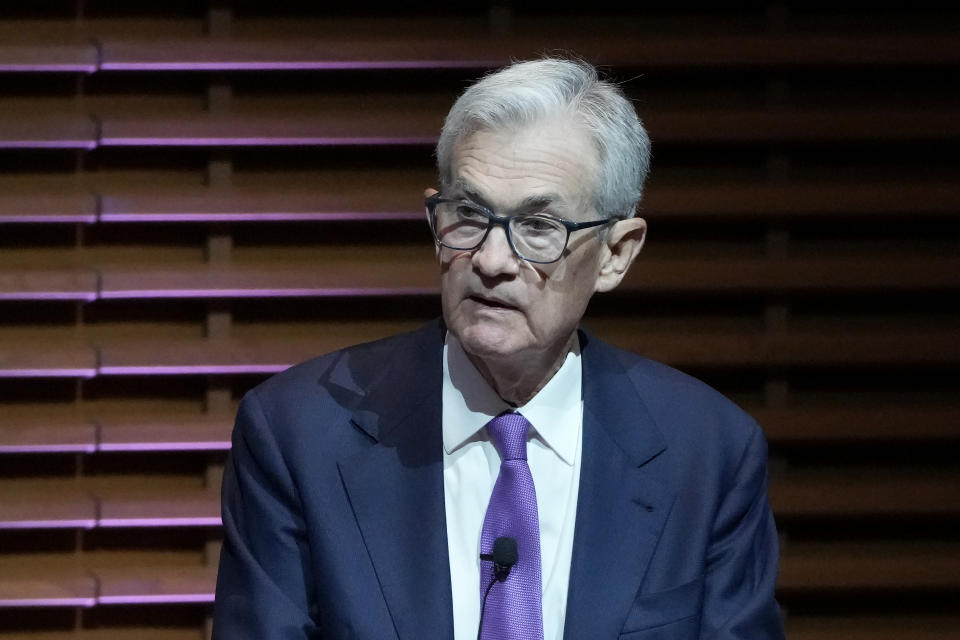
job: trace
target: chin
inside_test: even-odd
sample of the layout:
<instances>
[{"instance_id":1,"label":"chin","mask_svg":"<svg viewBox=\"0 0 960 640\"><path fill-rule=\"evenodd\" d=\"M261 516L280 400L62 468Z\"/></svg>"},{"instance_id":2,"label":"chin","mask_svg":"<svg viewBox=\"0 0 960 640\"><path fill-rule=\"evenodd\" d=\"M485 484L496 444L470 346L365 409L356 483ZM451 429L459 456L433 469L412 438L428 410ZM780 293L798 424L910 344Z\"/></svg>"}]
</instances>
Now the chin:
<instances>
[{"instance_id":1,"label":"chin","mask_svg":"<svg viewBox=\"0 0 960 640\"><path fill-rule=\"evenodd\" d=\"M517 339L517 333L504 327L480 325L474 324L455 331L464 349L468 354L485 359L490 358L507 357L522 351L523 347Z\"/></svg>"}]
</instances>

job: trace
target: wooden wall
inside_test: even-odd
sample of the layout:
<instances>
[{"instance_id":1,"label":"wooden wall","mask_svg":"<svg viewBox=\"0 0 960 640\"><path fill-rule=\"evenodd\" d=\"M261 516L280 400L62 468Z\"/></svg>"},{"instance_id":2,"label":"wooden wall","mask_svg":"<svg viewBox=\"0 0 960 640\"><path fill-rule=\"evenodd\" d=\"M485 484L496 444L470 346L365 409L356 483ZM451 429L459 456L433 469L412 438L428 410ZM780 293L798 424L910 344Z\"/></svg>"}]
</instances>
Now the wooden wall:
<instances>
[{"instance_id":1,"label":"wooden wall","mask_svg":"<svg viewBox=\"0 0 960 640\"><path fill-rule=\"evenodd\" d=\"M0 640L80 638L200 639L207 629L219 544L219 482L235 405L244 391L273 372L318 353L416 326L440 312L431 243L422 216L422 189L435 183L431 153L444 112L464 85L490 67L545 51L571 50L612 70L636 102L654 142L654 167L643 208L650 225L649 244L622 288L594 300L587 323L605 338L700 376L745 406L764 424L771 446L771 496L784 542L778 594L795 640L960 639L960 448L960 239L958 170L960 38L958 12L920 3L693 2L616 12L614 3L347 3L337 10L316 2L39 0L0 6Z\"/></svg>"}]
</instances>

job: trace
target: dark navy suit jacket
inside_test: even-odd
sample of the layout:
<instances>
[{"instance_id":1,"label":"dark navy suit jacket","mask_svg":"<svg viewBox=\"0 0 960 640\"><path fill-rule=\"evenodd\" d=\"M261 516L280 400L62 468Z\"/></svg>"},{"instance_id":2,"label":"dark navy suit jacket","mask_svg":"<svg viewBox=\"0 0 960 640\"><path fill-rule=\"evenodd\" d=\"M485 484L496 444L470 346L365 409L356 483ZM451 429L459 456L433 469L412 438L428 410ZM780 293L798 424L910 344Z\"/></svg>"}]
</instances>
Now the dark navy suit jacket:
<instances>
[{"instance_id":1,"label":"dark navy suit jacket","mask_svg":"<svg viewBox=\"0 0 960 640\"><path fill-rule=\"evenodd\" d=\"M453 627L442 470L441 405L443 325L436 321L415 332L329 354L289 369L250 391L241 404L223 484L224 540L216 593L213 637L219 640L330 639L452 639ZM584 407L582 464L565 628L565 639L675 640L699 638L764 640L783 638L774 592L777 569L777 537L766 493L766 445L760 429L748 416L708 386L670 368L613 347L581 331Z\"/></svg>"}]
</instances>

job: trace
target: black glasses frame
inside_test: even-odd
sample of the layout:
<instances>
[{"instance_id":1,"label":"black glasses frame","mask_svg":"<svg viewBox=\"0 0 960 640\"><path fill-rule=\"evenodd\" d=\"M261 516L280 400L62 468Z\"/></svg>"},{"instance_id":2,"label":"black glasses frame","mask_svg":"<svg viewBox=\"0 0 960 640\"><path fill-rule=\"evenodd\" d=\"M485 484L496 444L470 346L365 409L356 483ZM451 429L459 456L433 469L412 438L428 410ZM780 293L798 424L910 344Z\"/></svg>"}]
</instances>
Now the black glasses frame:
<instances>
[{"instance_id":1,"label":"black glasses frame","mask_svg":"<svg viewBox=\"0 0 960 640\"><path fill-rule=\"evenodd\" d=\"M499 216L489 209L470 200L443 198L441 193L436 193L426 198L425 203L429 216L429 226L437 244L453 250L468 251L476 250L483 245L493 227L497 225L503 227L510 248L517 257L528 262L540 264L551 264L557 262L564 256L571 233L579 230L596 227L614 222L621 218L615 217L583 222L572 222L557 217L540 214L536 215L549 218L563 225L566 230L566 237L560 254L556 259L548 261L531 259L521 254L517 249L513 242L509 224L514 219L518 217L530 217L530 214L515 214L507 216ZM487 227L483 235L475 245L467 247L460 247L447 244L441 241L437 234L436 227L436 206L441 203L464 203L484 214L488 219Z\"/></svg>"}]
</instances>

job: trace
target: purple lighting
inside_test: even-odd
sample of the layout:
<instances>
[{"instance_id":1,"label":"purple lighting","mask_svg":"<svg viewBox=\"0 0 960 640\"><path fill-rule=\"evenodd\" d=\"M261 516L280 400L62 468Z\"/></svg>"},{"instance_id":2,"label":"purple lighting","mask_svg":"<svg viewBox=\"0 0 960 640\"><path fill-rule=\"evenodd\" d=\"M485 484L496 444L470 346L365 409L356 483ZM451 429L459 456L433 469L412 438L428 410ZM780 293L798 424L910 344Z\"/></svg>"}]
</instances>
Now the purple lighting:
<instances>
[{"instance_id":1,"label":"purple lighting","mask_svg":"<svg viewBox=\"0 0 960 640\"><path fill-rule=\"evenodd\" d=\"M93 378L98 374L95 368L68 368L60 369L56 368L48 369L41 369L23 368L21 369L0 369L0 378L31 377L42 377L46 378L55 377L72 377Z\"/></svg>"},{"instance_id":2,"label":"purple lighting","mask_svg":"<svg viewBox=\"0 0 960 640\"><path fill-rule=\"evenodd\" d=\"M76 149L93 150L98 146L96 140L86 139L82 140L0 140L0 148L7 149Z\"/></svg>"},{"instance_id":3,"label":"purple lighting","mask_svg":"<svg viewBox=\"0 0 960 640\"><path fill-rule=\"evenodd\" d=\"M95 214L38 214L25 213L21 214L6 214L0 215L0 219L4 224L9 223L79 223L92 224L97 222L97 218Z\"/></svg>"},{"instance_id":4,"label":"purple lighting","mask_svg":"<svg viewBox=\"0 0 960 640\"><path fill-rule=\"evenodd\" d=\"M13 300L67 300L92 301L97 299L97 293L92 291L44 291L42 292L0 292L0 301Z\"/></svg>"},{"instance_id":5,"label":"purple lighting","mask_svg":"<svg viewBox=\"0 0 960 640\"><path fill-rule=\"evenodd\" d=\"M222 525L222 519L218 516L196 516L198 517L144 518L101 518L97 524L101 527L119 528L126 527L171 527L194 526L218 526Z\"/></svg>"},{"instance_id":6,"label":"purple lighting","mask_svg":"<svg viewBox=\"0 0 960 640\"><path fill-rule=\"evenodd\" d=\"M0 64L0 72L36 72L69 73L93 73L98 70L96 65L91 63L8 63L6 64Z\"/></svg>"},{"instance_id":7,"label":"purple lighting","mask_svg":"<svg viewBox=\"0 0 960 640\"><path fill-rule=\"evenodd\" d=\"M227 438L223 440L207 441L148 442L120 443L101 443L98 448L99 451L108 452L162 451L194 451L217 450L230 450L231 444Z\"/></svg>"},{"instance_id":8,"label":"purple lighting","mask_svg":"<svg viewBox=\"0 0 960 640\"><path fill-rule=\"evenodd\" d=\"M397 288L372 287L368 288L260 288L238 289L140 289L103 291L100 295L101 299L179 298L236 298L259 297L331 297L367 295L372 296L413 295L428 295L438 293L438 288L409 287Z\"/></svg>"},{"instance_id":9,"label":"purple lighting","mask_svg":"<svg viewBox=\"0 0 960 640\"><path fill-rule=\"evenodd\" d=\"M33 529L76 528L93 529L98 525L95 519L82 518L82 519L46 520L30 520L0 521L0 530Z\"/></svg>"},{"instance_id":10,"label":"purple lighting","mask_svg":"<svg viewBox=\"0 0 960 640\"><path fill-rule=\"evenodd\" d=\"M290 367L294 363L286 363L282 364L257 364L235 365L181 365L101 366L100 373L104 375L173 375L192 374L199 375L222 374L245 374L274 373L282 371Z\"/></svg>"},{"instance_id":11,"label":"purple lighting","mask_svg":"<svg viewBox=\"0 0 960 640\"><path fill-rule=\"evenodd\" d=\"M420 220L424 213L417 211L377 212L311 212L295 211L289 212L277 211L275 212L154 212L140 213L130 212L102 213L99 219L104 222L165 222L169 221L186 222L228 221L233 222L282 221L358 221L369 220L373 221L392 220Z\"/></svg>"},{"instance_id":12,"label":"purple lighting","mask_svg":"<svg viewBox=\"0 0 960 640\"><path fill-rule=\"evenodd\" d=\"M309 70L359 70L404 69L457 69L486 68L500 65L503 61L483 60L390 60L348 61L313 60L309 61L215 61L113 62L102 62L100 69L106 71L286 71Z\"/></svg>"},{"instance_id":13,"label":"purple lighting","mask_svg":"<svg viewBox=\"0 0 960 640\"><path fill-rule=\"evenodd\" d=\"M97 602L95 598L91 597L65 597L61 598L32 598L0 599L0 608L7 607L91 607L95 606Z\"/></svg>"},{"instance_id":14,"label":"purple lighting","mask_svg":"<svg viewBox=\"0 0 960 640\"><path fill-rule=\"evenodd\" d=\"M97 602L101 604L137 604L160 603L207 603L215 601L213 591L204 593L141 595L114 595L116 596L103 595L97 598Z\"/></svg>"},{"instance_id":15,"label":"purple lighting","mask_svg":"<svg viewBox=\"0 0 960 640\"><path fill-rule=\"evenodd\" d=\"M304 146L308 145L327 146L400 145L434 145L437 140L437 136L414 136L342 137L320 136L275 137L267 136L232 137L119 137L103 136L100 141L100 146Z\"/></svg>"},{"instance_id":16,"label":"purple lighting","mask_svg":"<svg viewBox=\"0 0 960 640\"><path fill-rule=\"evenodd\" d=\"M89 443L69 444L42 444L20 445L4 445L0 444L0 453L93 453L97 451L96 445Z\"/></svg>"}]
</instances>

